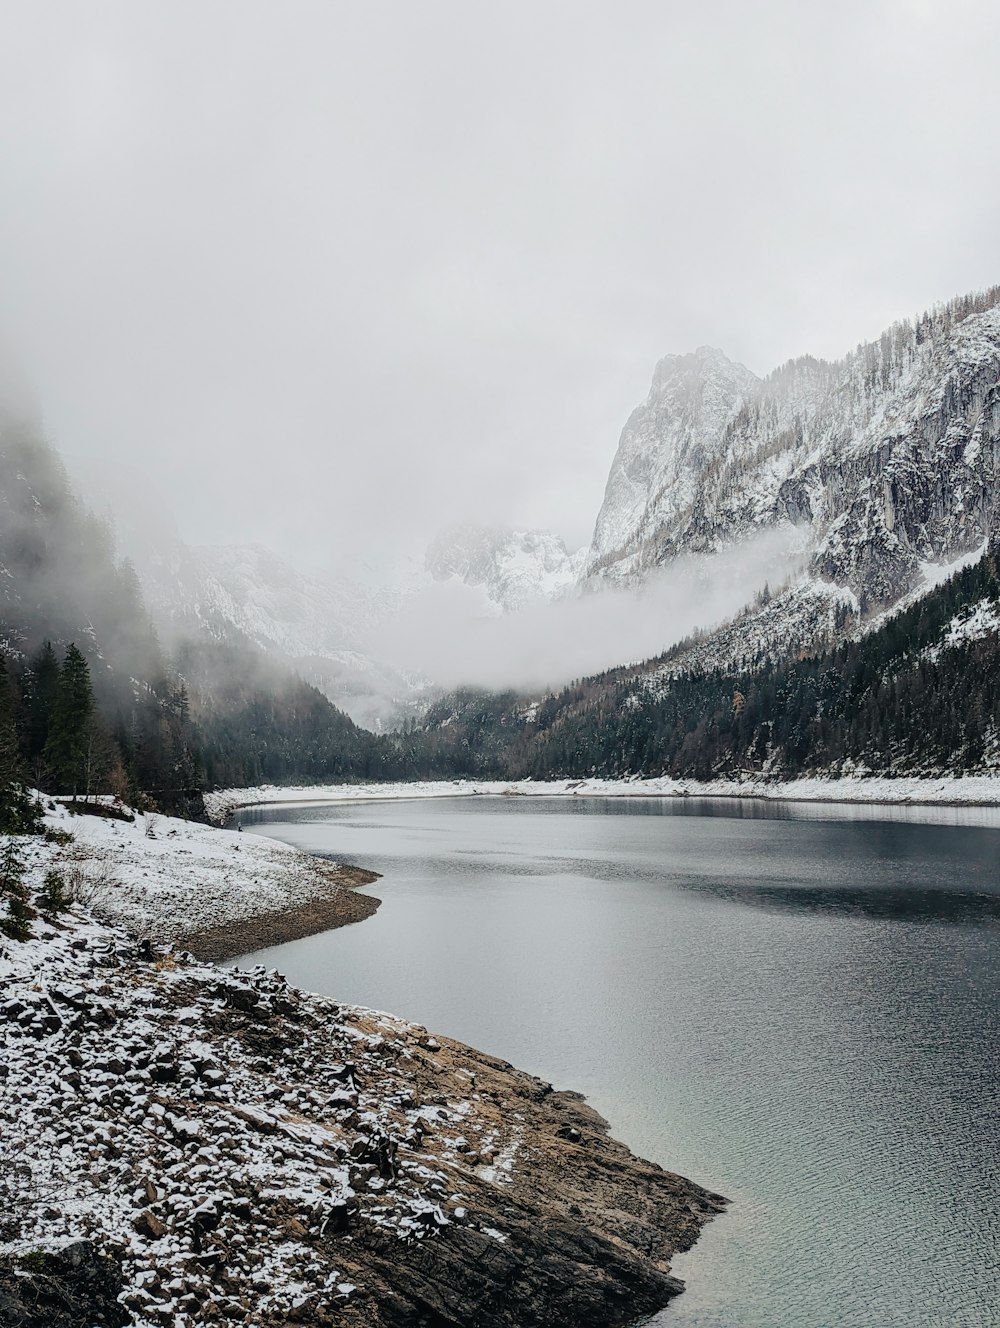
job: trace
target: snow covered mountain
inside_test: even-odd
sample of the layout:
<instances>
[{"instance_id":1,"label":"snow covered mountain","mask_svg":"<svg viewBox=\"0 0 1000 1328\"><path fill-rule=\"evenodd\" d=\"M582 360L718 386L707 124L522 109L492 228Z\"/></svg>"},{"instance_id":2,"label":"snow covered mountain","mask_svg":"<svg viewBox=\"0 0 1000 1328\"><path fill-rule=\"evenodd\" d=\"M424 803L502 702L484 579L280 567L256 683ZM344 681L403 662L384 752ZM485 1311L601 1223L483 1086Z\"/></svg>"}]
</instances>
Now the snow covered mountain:
<instances>
[{"instance_id":1,"label":"snow covered mountain","mask_svg":"<svg viewBox=\"0 0 1000 1328\"><path fill-rule=\"evenodd\" d=\"M175 539L138 554L137 564L144 591L158 623L171 634L206 634L221 642L236 636L290 663L301 677L315 685L359 724L377 729L419 709L427 680L372 657L366 646L367 635L396 604L388 591L370 591L346 579L318 578L300 572L284 559L262 545L189 546Z\"/></svg>"},{"instance_id":2,"label":"snow covered mountain","mask_svg":"<svg viewBox=\"0 0 1000 1328\"><path fill-rule=\"evenodd\" d=\"M560 537L549 531L519 531L470 525L455 525L442 533L427 550L424 568L440 583L456 577L468 586L481 587L498 612L514 612L536 601L559 598L573 592L584 569L587 555L586 548L571 555Z\"/></svg>"},{"instance_id":3,"label":"snow covered mountain","mask_svg":"<svg viewBox=\"0 0 1000 1328\"><path fill-rule=\"evenodd\" d=\"M213 636L224 635L234 629L261 647L277 650L290 657L357 649L362 629L375 612L361 589L348 582L327 582L302 574L277 554L261 545L189 546L175 540L167 550L158 550L144 558L139 572L145 588L161 615L175 622L193 622Z\"/></svg>"},{"instance_id":4,"label":"snow covered mountain","mask_svg":"<svg viewBox=\"0 0 1000 1328\"><path fill-rule=\"evenodd\" d=\"M923 563L947 564L983 544L996 531L1000 448L1000 288L941 306L913 323L902 322L837 362L795 359L761 381L717 351L670 357L658 364L649 398L626 423L610 475L585 575L590 584L639 584L653 570L683 553L717 552L761 530L783 529L797 533L812 577L855 594L862 613L893 604L921 584Z\"/></svg>"},{"instance_id":5,"label":"snow covered mountain","mask_svg":"<svg viewBox=\"0 0 1000 1328\"><path fill-rule=\"evenodd\" d=\"M444 531L394 590L370 591L347 579L302 574L279 556L257 545L192 548L145 527L146 548L130 548L158 623L223 639L233 633L286 660L361 723L378 726L421 708L427 681L406 672L414 647L429 638L449 643L490 612L500 617L598 590L642 590L658 571L676 563L675 580L692 593L704 619L695 657L702 663L759 662L866 631L882 613L933 585L938 569L958 563L996 537L1000 487L1000 288L951 301L832 362L802 356L762 378L709 346L658 362L648 396L624 426L589 549L572 553L554 533L463 524ZM770 581L770 593L720 629L713 626L698 585L723 578L753 540L755 589ZM677 641L677 617L668 613L650 654ZM659 610L645 598L636 611L651 621ZM614 646L619 627L601 629ZM567 676L580 670L567 658Z\"/></svg>"},{"instance_id":6,"label":"snow covered mountain","mask_svg":"<svg viewBox=\"0 0 1000 1328\"><path fill-rule=\"evenodd\" d=\"M696 501L707 471L718 459L726 426L750 395L758 380L751 372L711 347L702 347L692 354L667 356L656 365L648 399L632 413L623 430L607 483L604 502L598 516L586 570L591 576L603 572L611 580L618 580L629 566L626 550L669 526Z\"/></svg>"},{"instance_id":7,"label":"snow covered mountain","mask_svg":"<svg viewBox=\"0 0 1000 1328\"><path fill-rule=\"evenodd\" d=\"M991 539L997 528L1000 475L1000 288L953 300L832 362L804 355L761 378L710 346L658 362L648 396L624 425L589 549L571 555L557 535L460 525L443 533L428 550L425 565L434 578L481 587L499 613L586 590L641 587L653 573L684 556L721 553L763 534L774 533L786 573L793 569L791 590L769 598L761 623L766 654L783 640L803 646L827 640L934 584L936 568L953 565ZM754 613L743 617L742 635L753 635ZM724 654L735 648L731 632Z\"/></svg>"}]
</instances>

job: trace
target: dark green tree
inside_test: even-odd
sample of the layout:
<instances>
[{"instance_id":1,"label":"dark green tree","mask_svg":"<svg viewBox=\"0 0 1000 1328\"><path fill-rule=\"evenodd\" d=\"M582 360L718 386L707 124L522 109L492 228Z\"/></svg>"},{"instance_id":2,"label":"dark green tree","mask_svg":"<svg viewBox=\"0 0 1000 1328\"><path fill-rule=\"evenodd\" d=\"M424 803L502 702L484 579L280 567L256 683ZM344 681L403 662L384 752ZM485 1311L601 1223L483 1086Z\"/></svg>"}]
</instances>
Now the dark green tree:
<instances>
[{"instance_id":1,"label":"dark green tree","mask_svg":"<svg viewBox=\"0 0 1000 1328\"><path fill-rule=\"evenodd\" d=\"M81 792L86 792L94 710L94 697L87 662L75 644L70 643L59 674L44 756L58 791L71 793L74 801Z\"/></svg>"},{"instance_id":2,"label":"dark green tree","mask_svg":"<svg viewBox=\"0 0 1000 1328\"><path fill-rule=\"evenodd\" d=\"M35 829L35 816L24 785L14 715L14 689L4 661L0 657L0 832L19 833Z\"/></svg>"},{"instance_id":3,"label":"dark green tree","mask_svg":"<svg viewBox=\"0 0 1000 1328\"><path fill-rule=\"evenodd\" d=\"M54 921L57 915L68 910L71 906L71 898L67 892L64 877L57 870L50 870L44 877L42 888L36 900L37 905L42 914L50 921Z\"/></svg>"},{"instance_id":4,"label":"dark green tree","mask_svg":"<svg viewBox=\"0 0 1000 1328\"><path fill-rule=\"evenodd\" d=\"M60 666L51 642L46 640L32 660L24 677L24 708L23 743L29 771L36 785L41 786L44 781L44 765L43 756L49 736L50 723L59 682Z\"/></svg>"},{"instance_id":5,"label":"dark green tree","mask_svg":"<svg viewBox=\"0 0 1000 1328\"><path fill-rule=\"evenodd\" d=\"M11 836L6 840L0 853L0 930L12 939L22 941L30 938L30 924L36 914L30 903L28 890L24 880L25 865L20 843L16 837Z\"/></svg>"}]
</instances>

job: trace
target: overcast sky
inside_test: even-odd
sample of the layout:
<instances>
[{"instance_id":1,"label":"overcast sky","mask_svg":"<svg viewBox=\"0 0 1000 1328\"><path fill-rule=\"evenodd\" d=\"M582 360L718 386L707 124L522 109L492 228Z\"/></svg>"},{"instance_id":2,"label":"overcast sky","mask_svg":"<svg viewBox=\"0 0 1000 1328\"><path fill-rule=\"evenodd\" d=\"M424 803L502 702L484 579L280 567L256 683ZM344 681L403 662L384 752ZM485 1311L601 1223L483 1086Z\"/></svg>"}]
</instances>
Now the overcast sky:
<instances>
[{"instance_id":1,"label":"overcast sky","mask_svg":"<svg viewBox=\"0 0 1000 1328\"><path fill-rule=\"evenodd\" d=\"M554 527L573 545L588 540L620 428L662 354L713 343L761 374L792 354L837 355L891 321L955 293L999 281L1000 6L990 2L733 3L350 3L0 1L0 334L34 386L51 439L67 454L131 468L195 541L261 540L312 564L421 548L439 526L457 518Z\"/></svg>"}]
</instances>

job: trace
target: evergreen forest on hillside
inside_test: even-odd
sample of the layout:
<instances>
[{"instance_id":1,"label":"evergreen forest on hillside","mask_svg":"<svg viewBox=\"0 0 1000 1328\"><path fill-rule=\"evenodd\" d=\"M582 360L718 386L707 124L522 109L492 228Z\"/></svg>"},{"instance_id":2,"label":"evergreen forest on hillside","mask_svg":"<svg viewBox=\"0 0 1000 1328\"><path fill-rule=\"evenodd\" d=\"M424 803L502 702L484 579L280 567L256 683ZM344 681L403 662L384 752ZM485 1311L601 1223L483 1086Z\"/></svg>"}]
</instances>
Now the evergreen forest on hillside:
<instances>
[{"instance_id":1,"label":"evergreen forest on hillside","mask_svg":"<svg viewBox=\"0 0 1000 1328\"><path fill-rule=\"evenodd\" d=\"M8 419L0 432L0 781L8 791L18 782L84 800L100 792L182 813L197 813L203 788L226 784L401 776L396 749L389 740L360 729L318 691L268 659L249 642L190 641L168 652L156 637L131 563L116 558L112 531L79 501L57 456L30 426ZM0 810L0 826L14 826L22 815L8 793Z\"/></svg>"},{"instance_id":2,"label":"evergreen forest on hillside","mask_svg":"<svg viewBox=\"0 0 1000 1328\"><path fill-rule=\"evenodd\" d=\"M996 630L942 645L947 624L971 614L979 603L1000 603L1000 563L996 548L868 635L806 658L767 664L751 672L698 668L657 675L669 655L642 670L620 669L575 683L532 704L514 694L459 693L431 708L422 737L433 764L464 775L514 778L668 776L698 779L747 775L792 777L813 772L835 773L853 769L888 775L978 772L1000 766L1000 638Z\"/></svg>"}]
</instances>

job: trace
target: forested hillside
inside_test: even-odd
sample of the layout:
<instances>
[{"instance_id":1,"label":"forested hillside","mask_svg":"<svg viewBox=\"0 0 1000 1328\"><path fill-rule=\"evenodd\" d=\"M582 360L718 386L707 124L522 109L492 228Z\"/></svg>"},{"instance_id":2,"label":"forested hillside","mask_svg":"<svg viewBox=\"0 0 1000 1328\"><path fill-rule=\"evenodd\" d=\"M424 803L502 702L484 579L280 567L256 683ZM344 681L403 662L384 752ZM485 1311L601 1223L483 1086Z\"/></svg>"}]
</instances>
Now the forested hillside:
<instances>
[{"instance_id":1,"label":"forested hillside","mask_svg":"<svg viewBox=\"0 0 1000 1328\"><path fill-rule=\"evenodd\" d=\"M156 639L131 564L116 559L112 532L88 511L73 492L60 461L30 426L7 420L0 433L0 781L8 788L15 776L40 788L85 798L100 792L147 800L164 809L196 811L205 781L245 783L266 780L310 780L400 774L393 744L357 727L313 688L274 665L250 645L223 648L201 641L169 655ZM12 803L2 817L11 824L19 815Z\"/></svg>"},{"instance_id":2,"label":"forested hillside","mask_svg":"<svg viewBox=\"0 0 1000 1328\"><path fill-rule=\"evenodd\" d=\"M199 752L202 756L204 777L208 787L252 786L256 784L398 778L405 774L395 736L376 735L357 725L311 684L275 666L267 657L243 647L200 640L187 643L178 651L177 662L190 690Z\"/></svg>"},{"instance_id":3,"label":"forested hillside","mask_svg":"<svg viewBox=\"0 0 1000 1328\"><path fill-rule=\"evenodd\" d=\"M814 655L746 670L694 669L666 676L655 668L618 670L576 683L540 701L507 694L462 693L429 712L423 737L445 765L467 775L512 777L670 775L702 779L743 774L792 776L817 771L868 770L879 775L1000 770L1000 567L996 548L868 635Z\"/></svg>"},{"instance_id":4,"label":"forested hillside","mask_svg":"<svg viewBox=\"0 0 1000 1328\"><path fill-rule=\"evenodd\" d=\"M28 424L7 420L0 435L0 641L9 682L9 706L25 776L37 785L83 796L97 791L136 795L142 790L176 807L198 787L200 774L183 682L163 654L144 607L134 570L128 562L115 559L113 533L77 500L58 457Z\"/></svg>"}]
</instances>

